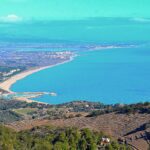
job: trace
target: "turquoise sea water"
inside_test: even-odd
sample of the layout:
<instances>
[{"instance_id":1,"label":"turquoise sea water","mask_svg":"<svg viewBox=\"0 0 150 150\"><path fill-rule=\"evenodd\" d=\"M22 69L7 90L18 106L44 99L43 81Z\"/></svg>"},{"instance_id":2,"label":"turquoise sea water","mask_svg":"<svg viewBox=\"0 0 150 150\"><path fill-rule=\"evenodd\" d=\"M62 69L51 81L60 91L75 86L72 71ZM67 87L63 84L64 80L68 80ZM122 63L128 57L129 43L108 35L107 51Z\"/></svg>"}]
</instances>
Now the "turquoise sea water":
<instances>
[{"instance_id":1,"label":"turquoise sea water","mask_svg":"<svg viewBox=\"0 0 150 150\"><path fill-rule=\"evenodd\" d=\"M140 48L128 48L110 49L97 51L85 52L80 54L74 61L58 66L41 71L29 76L24 79L19 81L12 86L12 90L21 92L24 91L31 91L29 92L38 91L52 91L58 94L55 98L48 95L35 99L38 100L52 104L56 104L70 101L75 100L83 100L98 101L109 104L116 103L132 103L144 101L150 101L150 83L149 79L150 71L150 50L144 46Z\"/></svg>"},{"instance_id":2,"label":"turquoise sea water","mask_svg":"<svg viewBox=\"0 0 150 150\"><path fill-rule=\"evenodd\" d=\"M89 20L63 21L57 21L45 23L37 23L22 25L16 25L12 28L5 26L8 30L0 30L0 32L3 38L1 40L9 39L15 43L19 41L25 42L48 42L52 43L56 41L60 43L64 41L65 45L72 43L79 44L81 45L87 43L110 44L130 44L137 45L140 47L134 48L124 48L85 52L79 52L80 56L73 61L68 63L38 72L23 79L14 84L11 89L17 92L43 92L55 92L58 94L55 98L48 95L35 99L40 101L52 104L62 103L74 100L82 100L99 101L105 103L133 103L143 101L150 101L150 83L149 79L150 75L150 21L131 18L94 18ZM0 28L4 28L2 24Z\"/></svg>"}]
</instances>

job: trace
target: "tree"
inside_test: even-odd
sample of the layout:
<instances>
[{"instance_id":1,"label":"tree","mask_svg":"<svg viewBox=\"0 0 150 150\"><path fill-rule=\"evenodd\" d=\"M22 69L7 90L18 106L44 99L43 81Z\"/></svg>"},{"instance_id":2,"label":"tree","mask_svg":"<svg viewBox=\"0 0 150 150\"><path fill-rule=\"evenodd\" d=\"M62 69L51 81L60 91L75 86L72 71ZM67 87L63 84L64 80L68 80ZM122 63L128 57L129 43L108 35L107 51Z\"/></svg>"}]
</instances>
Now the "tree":
<instances>
[{"instance_id":1,"label":"tree","mask_svg":"<svg viewBox=\"0 0 150 150\"><path fill-rule=\"evenodd\" d=\"M126 150L126 146L125 145L121 145L120 148L120 150Z\"/></svg>"},{"instance_id":2,"label":"tree","mask_svg":"<svg viewBox=\"0 0 150 150\"><path fill-rule=\"evenodd\" d=\"M75 138L72 134L69 136L69 142L70 148L71 150L75 150L76 149L76 145Z\"/></svg>"},{"instance_id":3,"label":"tree","mask_svg":"<svg viewBox=\"0 0 150 150\"><path fill-rule=\"evenodd\" d=\"M56 142L54 146L54 150L68 150L69 148L68 143L66 142L64 143L60 142Z\"/></svg>"},{"instance_id":4,"label":"tree","mask_svg":"<svg viewBox=\"0 0 150 150\"><path fill-rule=\"evenodd\" d=\"M54 146L54 150L63 150L62 147L62 143L60 142L56 142Z\"/></svg>"},{"instance_id":5,"label":"tree","mask_svg":"<svg viewBox=\"0 0 150 150\"><path fill-rule=\"evenodd\" d=\"M97 145L94 143L92 143L90 144L88 149L91 150L96 150L97 149Z\"/></svg>"},{"instance_id":6,"label":"tree","mask_svg":"<svg viewBox=\"0 0 150 150\"><path fill-rule=\"evenodd\" d=\"M112 141L111 146L112 144L113 149L118 150L119 150L119 146L120 147L118 143L116 141Z\"/></svg>"},{"instance_id":7,"label":"tree","mask_svg":"<svg viewBox=\"0 0 150 150\"><path fill-rule=\"evenodd\" d=\"M67 139L65 133L63 132L61 133L60 133L57 140L61 142L66 142Z\"/></svg>"},{"instance_id":8,"label":"tree","mask_svg":"<svg viewBox=\"0 0 150 150\"><path fill-rule=\"evenodd\" d=\"M108 150L116 150L114 149L113 148L111 144L110 144L108 145L107 145L105 149Z\"/></svg>"},{"instance_id":9,"label":"tree","mask_svg":"<svg viewBox=\"0 0 150 150\"><path fill-rule=\"evenodd\" d=\"M80 140L79 145L79 149L82 150L86 150L87 148L87 143L84 137Z\"/></svg>"},{"instance_id":10,"label":"tree","mask_svg":"<svg viewBox=\"0 0 150 150\"><path fill-rule=\"evenodd\" d=\"M49 142L43 141L42 142L35 144L35 147L31 149L38 150L52 150L53 148L53 147Z\"/></svg>"}]
</instances>

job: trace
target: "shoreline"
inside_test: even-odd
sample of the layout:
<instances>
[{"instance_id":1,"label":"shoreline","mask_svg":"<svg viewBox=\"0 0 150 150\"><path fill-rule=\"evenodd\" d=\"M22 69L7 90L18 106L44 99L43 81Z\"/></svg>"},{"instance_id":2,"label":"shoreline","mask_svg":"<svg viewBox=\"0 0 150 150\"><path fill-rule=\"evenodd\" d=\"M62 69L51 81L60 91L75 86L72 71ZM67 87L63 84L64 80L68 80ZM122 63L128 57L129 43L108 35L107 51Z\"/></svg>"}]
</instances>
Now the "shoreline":
<instances>
[{"instance_id":1,"label":"shoreline","mask_svg":"<svg viewBox=\"0 0 150 150\"><path fill-rule=\"evenodd\" d=\"M10 90L10 89L13 84L14 84L18 81L28 76L40 71L50 68L57 66L73 61L75 56L77 55L74 56L71 56L70 59L66 60L63 62L57 63L55 64L42 67L33 68L20 73L15 75L4 81L0 83L0 88L10 93L16 93ZM26 98L20 98L22 99L18 98L21 100L27 101L30 102L28 101L36 102L36 101Z\"/></svg>"}]
</instances>

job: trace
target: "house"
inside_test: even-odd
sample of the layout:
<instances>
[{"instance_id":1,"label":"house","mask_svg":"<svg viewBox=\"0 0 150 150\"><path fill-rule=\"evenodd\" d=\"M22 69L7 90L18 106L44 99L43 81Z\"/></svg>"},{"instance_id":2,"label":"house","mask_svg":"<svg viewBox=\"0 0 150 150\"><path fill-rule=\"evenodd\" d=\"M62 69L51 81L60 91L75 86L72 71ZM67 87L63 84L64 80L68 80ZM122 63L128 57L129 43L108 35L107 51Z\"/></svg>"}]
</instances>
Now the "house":
<instances>
[{"instance_id":1,"label":"house","mask_svg":"<svg viewBox=\"0 0 150 150\"><path fill-rule=\"evenodd\" d=\"M106 146L104 145L110 144L110 138L102 137L100 144L102 146Z\"/></svg>"}]
</instances>

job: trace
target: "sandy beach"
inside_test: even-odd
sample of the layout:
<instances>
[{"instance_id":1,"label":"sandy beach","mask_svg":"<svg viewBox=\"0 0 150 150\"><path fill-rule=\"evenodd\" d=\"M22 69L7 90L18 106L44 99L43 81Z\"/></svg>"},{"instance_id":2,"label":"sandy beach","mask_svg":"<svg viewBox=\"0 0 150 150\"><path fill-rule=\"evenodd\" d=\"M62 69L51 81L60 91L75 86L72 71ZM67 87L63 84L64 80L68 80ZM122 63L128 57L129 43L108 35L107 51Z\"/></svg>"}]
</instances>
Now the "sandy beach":
<instances>
[{"instance_id":1,"label":"sandy beach","mask_svg":"<svg viewBox=\"0 0 150 150\"><path fill-rule=\"evenodd\" d=\"M53 66L48 66L44 67L36 68L22 72L16 75L11 77L7 80L1 83L0 84L0 88L1 88L9 92L12 92L10 89L11 86L16 82L21 79L25 78L25 77L37 72L48 68Z\"/></svg>"},{"instance_id":2,"label":"sandy beach","mask_svg":"<svg viewBox=\"0 0 150 150\"><path fill-rule=\"evenodd\" d=\"M5 90L11 93L15 93L14 92L10 90L11 86L19 80L20 80L34 73L38 72L42 70L56 66L69 62L73 60L73 57L70 58L70 59L63 62L52 65L42 67L38 68L35 68L28 70L25 71L11 77L7 80L1 83L0 84L0 88Z\"/></svg>"}]
</instances>

